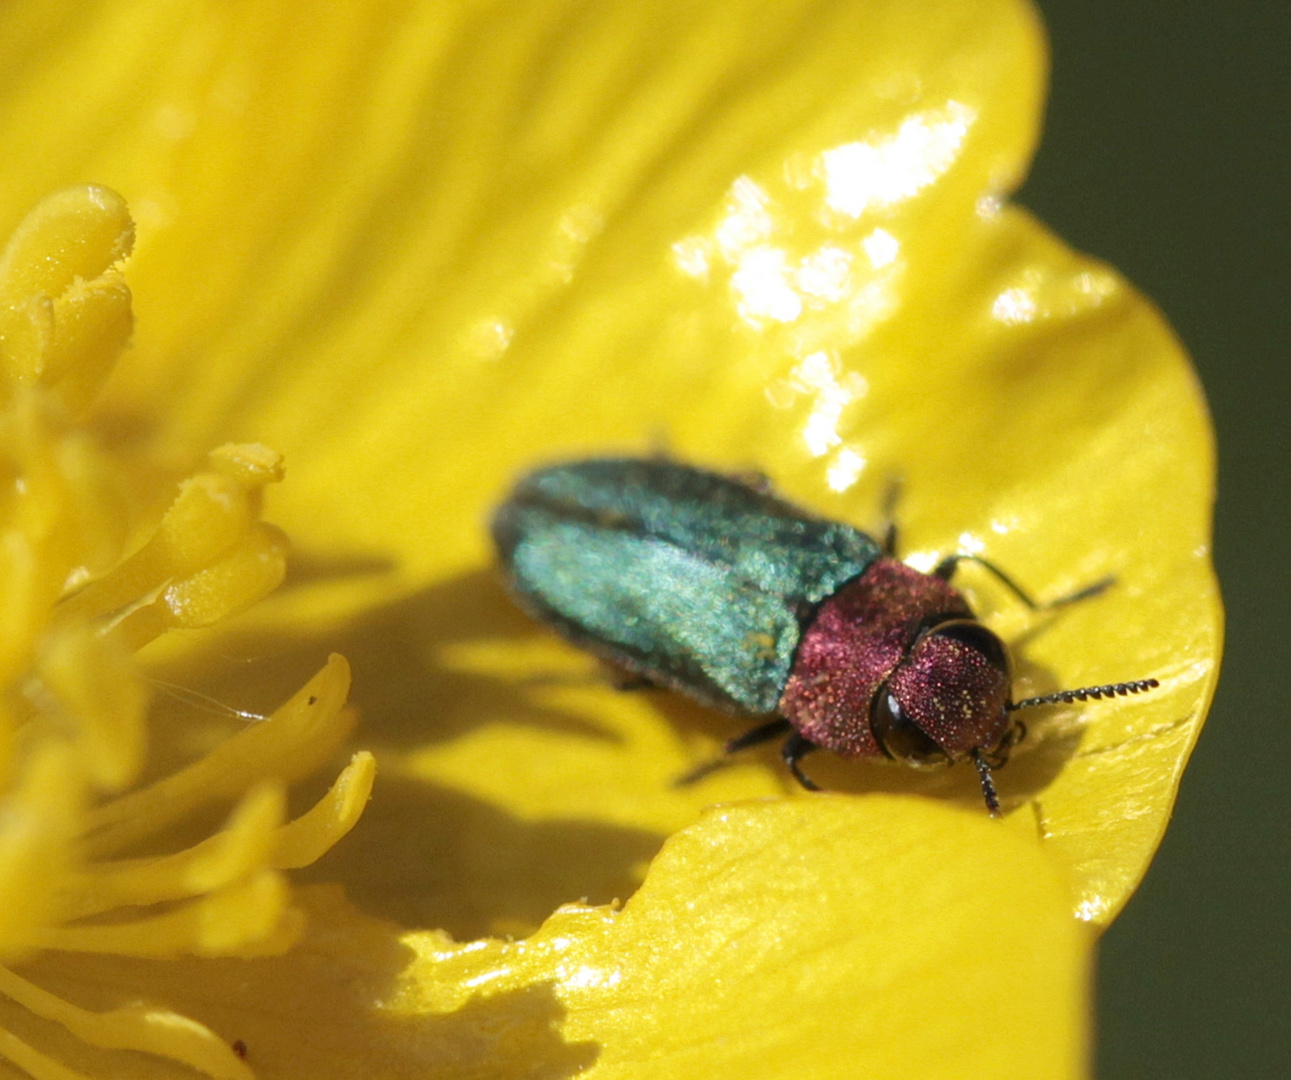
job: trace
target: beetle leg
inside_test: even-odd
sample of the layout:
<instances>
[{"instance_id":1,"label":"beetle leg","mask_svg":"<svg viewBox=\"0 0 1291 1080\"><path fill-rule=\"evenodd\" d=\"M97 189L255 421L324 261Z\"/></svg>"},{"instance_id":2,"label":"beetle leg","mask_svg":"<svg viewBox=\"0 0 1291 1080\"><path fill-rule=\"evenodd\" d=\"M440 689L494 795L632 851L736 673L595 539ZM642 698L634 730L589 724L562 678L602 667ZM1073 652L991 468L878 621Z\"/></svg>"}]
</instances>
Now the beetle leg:
<instances>
[{"instance_id":1,"label":"beetle leg","mask_svg":"<svg viewBox=\"0 0 1291 1080\"><path fill-rule=\"evenodd\" d=\"M729 755L751 746L757 745L775 738L791 730L790 722L782 718L777 718L748 731L726 743L723 750L723 755Z\"/></svg>"},{"instance_id":2,"label":"beetle leg","mask_svg":"<svg viewBox=\"0 0 1291 1080\"><path fill-rule=\"evenodd\" d=\"M959 562L970 561L985 568L1003 584L1028 608L1034 611L1046 608L1051 605L1038 603L1001 569L991 562L977 555L968 553L956 553L944 557L932 571L933 576L949 582L954 574ZM1085 594L1082 589L1082 594L1073 598L1082 598ZM1063 599L1063 604L1071 599Z\"/></svg>"},{"instance_id":3,"label":"beetle leg","mask_svg":"<svg viewBox=\"0 0 1291 1080\"><path fill-rule=\"evenodd\" d=\"M721 756L700 765L674 782L676 786L683 786L693 783L726 764L728 756L750 746L757 745L775 738L791 730L790 722L782 718L777 718L750 730L726 743Z\"/></svg>"},{"instance_id":4,"label":"beetle leg","mask_svg":"<svg viewBox=\"0 0 1291 1080\"><path fill-rule=\"evenodd\" d=\"M819 786L802 772L799 763L800 759L817 747L798 732L794 732L785 743L782 750L782 758L794 776L805 789L813 791L821 790Z\"/></svg>"},{"instance_id":5,"label":"beetle leg","mask_svg":"<svg viewBox=\"0 0 1291 1080\"><path fill-rule=\"evenodd\" d=\"M1098 595L1116 583L1116 579L1110 575L1081 588L1068 595L1051 600L1042 605L1044 611L1062 607Z\"/></svg>"},{"instance_id":6,"label":"beetle leg","mask_svg":"<svg viewBox=\"0 0 1291 1080\"><path fill-rule=\"evenodd\" d=\"M997 746L989 750L982 749L976 750L992 770L1001 768L1007 763L1012 749L1025 739L1027 729L1025 723L1016 718Z\"/></svg>"},{"instance_id":7,"label":"beetle leg","mask_svg":"<svg viewBox=\"0 0 1291 1080\"><path fill-rule=\"evenodd\" d=\"M615 690L623 692L628 692L659 688L658 684L645 675L613 661L602 657L597 657L604 678L608 680Z\"/></svg>"},{"instance_id":8,"label":"beetle leg","mask_svg":"<svg viewBox=\"0 0 1291 1080\"><path fill-rule=\"evenodd\" d=\"M949 582L960 562L969 561L981 566L987 570L1003 584L1031 611L1045 611L1054 610L1099 595L1115 583L1115 578L1110 576L1100 579L1069 594L1046 602L1037 602L1000 568L991 562L977 555L968 553L956 553L943 558L932 571L933 576Z\"/></svg>"},{"instance_id":9,"label":"beetle leg","mask_svg":"<svg viewBox=\"0 0 1291 1080\"><path fill-rule=\"evenodd\" d=\"M882 550L884 555L893 558L897 556L898 536L898 527L895 515L896 507L899 501L903 485L900 477L889 477L882 504L884 523Z\"/></svg>"}]
</instances>

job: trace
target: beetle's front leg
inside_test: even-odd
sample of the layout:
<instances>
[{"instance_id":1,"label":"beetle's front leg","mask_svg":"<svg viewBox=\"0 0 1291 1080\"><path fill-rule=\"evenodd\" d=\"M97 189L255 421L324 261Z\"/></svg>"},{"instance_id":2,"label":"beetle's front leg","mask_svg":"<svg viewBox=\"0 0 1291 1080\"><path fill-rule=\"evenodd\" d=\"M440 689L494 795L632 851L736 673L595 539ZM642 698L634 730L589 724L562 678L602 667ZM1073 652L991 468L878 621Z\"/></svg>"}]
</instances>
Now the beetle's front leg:
<instances>
[{"instance_id":1,"label":"beetle's front leg","mask_svg":"<svg viewBox=\"0 0 1291 1080\"><path fill-rule=\"evenodd\" d=\"M702 764L675 781L675 786L685 786L695 782L726 764L729 756L741 750L773 739L791 730L790 722L782 718L777 718L748 731L726 743L721 756Z\"/></svg>"},{"instance_id":2,"label":"beetle's front leg","mask_svg":"<svg viewBox=\"0 0 1291 1080\"><path fill-rule=\"evenodd\" d=\"M820 787L803 773L799 765L801 758L817 748L816 744L812 743L799 733L795 731L785 743L782 750L782 758L794 776L805 789L812 791L820 791Z\"/></svg>"}]
</instances>

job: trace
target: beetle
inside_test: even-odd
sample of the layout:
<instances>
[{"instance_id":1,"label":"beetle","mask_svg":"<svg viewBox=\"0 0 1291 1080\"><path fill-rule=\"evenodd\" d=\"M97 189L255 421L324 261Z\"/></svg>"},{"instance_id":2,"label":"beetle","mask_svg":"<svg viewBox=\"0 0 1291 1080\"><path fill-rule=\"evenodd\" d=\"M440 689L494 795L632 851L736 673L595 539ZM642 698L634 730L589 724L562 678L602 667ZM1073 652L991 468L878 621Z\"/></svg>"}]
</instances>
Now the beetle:
<instances>
[{"instance_id":1,"label":"beetle","mask_svg":"<svg viewBox=\"0 0 1291 1080\"><path fill-rule=\"evenodd\" d=\"M1111 583L1109 578L1049 604L1037 604L1001 570L976 555L948 554L926 575L895 559L896 528L889 526L883 544L849 525L821 518L772 494L765 485L660 458L596 458L539 468L521 479L493 516L492 532L508 586L521 606L579 646L648 683L669 687L711 706L761 722L725 746L726 754L786 735L781 757L803 788L819 790L801 768L802 756L820 747L845 758L886 758L919 767L973 760L990 814L1001 814L993 776L1025 732L1016 712L1037 706L1140 693L1160 685L1154 678L1088 687L1013 702L1010 658L1002 640L977 619L950 579L961 561L980 563L1030 608L1047 610L1095 595ZM713 762L682 778L686 783L710 772Z\"/></svg>"}]
</instances>

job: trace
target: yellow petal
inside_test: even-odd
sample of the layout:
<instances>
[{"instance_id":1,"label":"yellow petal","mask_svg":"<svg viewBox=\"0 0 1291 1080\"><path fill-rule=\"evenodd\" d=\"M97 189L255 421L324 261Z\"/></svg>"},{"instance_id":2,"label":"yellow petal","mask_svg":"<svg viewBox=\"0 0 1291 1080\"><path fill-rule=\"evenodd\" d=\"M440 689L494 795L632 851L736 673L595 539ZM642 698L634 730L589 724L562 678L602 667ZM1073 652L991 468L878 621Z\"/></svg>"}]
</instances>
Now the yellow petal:
<instances>
[{"instance_id":1,"label":"yellow petal","mask_svg":"<svg viewBox=\"0 0 1291 1080\"><path fill-rule=\"evenodd\" d=\"M431 938L409 940L424 956L407 1004L469 1013L523 990L548 986L568 1015L561 1026L569 1052L583 1047L595 1076L799 1076L808 1060L812 1076L1076 1076L1083 1069L1083 958L1089 938L1069 920L1067 892L1034 842L1015 842L989 820L922 801L876 797L862 800L835 797L718 808L667 842L642 888L623 910L569 908L555 914L537 935L521 943L446 948ZM493 1050L518 1068L526 1046L502 1033ZM1011 1039L983 1037L1001 1015L1011 1016Z\"/></svg>"},{"instance_id":2,"label":"yellow petal","mask_svg":"<svg viewBox=\"0 0 1291 1080\"><path fill-rule=\"evenodd\" d=\"M132 275L141 318L136 346L112 392L116 408L158 416L158 444L178 451L254 431L297 463L274 512L322 575L265 614L247 652L297 644L306 617L325 643L347 611L367 611L351 642L381 676L366 705L373 734L388 724L393 772L442 784L527 820L583 819L658 835L688 822L706 801L777 789L775 766L675 794L664 782L736 729L667 703L660 709L590 691L558 695L584 733L535 722L556 695L495 688L520 674L519 629L479 570L490 560L480 523L518 470L555 456L656 447L718 467L763 469L786 494L849 522L873 523L889 477L906 478L900 514L905 552L919 559L966 546L983 552L1043 599L1115 573L1117 589L1040 625L968 569L962 577L986 618L1022 647L1018 693L1151 676L1166 684L1154 697L1037 713L1029 743L999 779L1005 799L1076 873L1079 914L1102 923L1114 915L1146 869L1212 691L1221 631L1208 550L1213 457L1203 401L1175 340L1154 310L1106 266L1073 254L1004 198L1025 172L1040 120L1045 54L1033 10L1018 3L725 3L698 8L544 4L412 11L391 35L387 14L357 3L336 9L328 26L301 28L285 8L138 6L95 13L52 53L32 57L30 92L74 64L79 117L114 116L90 132L80 158L142 208ZM864 766L820 770L829 787L910 790L976 803L972 775L921 776ZM124 100L102 91L135 70L133 53L94 48L94 34L168 40L155 80ZM46 147L45 121L18 99L0 121L9 144ZM405 731L431 700L444 735L410 747ZM124 110L135 119L128 151L108 137ZM486 678L491 695L447 696ZM31 176L62 159L49 148Z\"/></svg>"}]
</instances>

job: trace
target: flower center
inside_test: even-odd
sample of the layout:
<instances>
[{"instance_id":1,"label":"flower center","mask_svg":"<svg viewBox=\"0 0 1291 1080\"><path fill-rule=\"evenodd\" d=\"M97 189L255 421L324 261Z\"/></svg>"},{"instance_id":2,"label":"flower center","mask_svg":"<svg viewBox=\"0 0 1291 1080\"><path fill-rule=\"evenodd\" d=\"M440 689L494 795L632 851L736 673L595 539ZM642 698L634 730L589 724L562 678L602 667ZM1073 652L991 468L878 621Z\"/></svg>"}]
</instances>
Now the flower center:
<instances>
[{"instance_id":1,"label":"flower center","mask_svg":"<svg viewBox=\"0 0 1291 1080\"><path fill-rule=\"evenodd\" d=\"M170 630L209 626L243 610L280 584L288 547L282 531L260 520L263 487L282 478L282 458L262 445L227 445L210 452L206 467L183 480L167 509L139 509L159 470L95 440L85 422L130 334L133 316L121 266L133 245L133 226L122 198L102 187L82 187L53 193L26 216L0 259L0 997L56 1025L50 1045L41 1046L0 1028L0 1055L35 1078L74 1076L60 1060L60 1038L171 1057L215 1078L252 1075L228 1041L158 1003L94 1012L77 1007L17 974L43 950L167 959L183 956L257 956L289 949L304 924L282 871L312 862L351 828L366 802L374 771L371 755L358 753L320 802L295 821L286 820L286 785L327 760L352 729L348 664L338 656L266 721L250 724L195 762L146 786L137 784L147 751L148 686L132 655ZM233 806L224 829L185 849L145 857L125 857L198 810L221 804Z\"/></svg>"}]
</instances>

